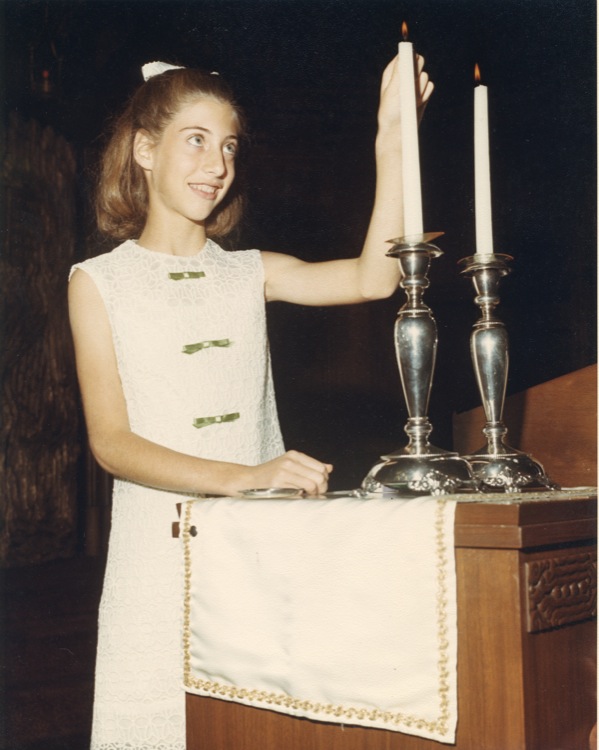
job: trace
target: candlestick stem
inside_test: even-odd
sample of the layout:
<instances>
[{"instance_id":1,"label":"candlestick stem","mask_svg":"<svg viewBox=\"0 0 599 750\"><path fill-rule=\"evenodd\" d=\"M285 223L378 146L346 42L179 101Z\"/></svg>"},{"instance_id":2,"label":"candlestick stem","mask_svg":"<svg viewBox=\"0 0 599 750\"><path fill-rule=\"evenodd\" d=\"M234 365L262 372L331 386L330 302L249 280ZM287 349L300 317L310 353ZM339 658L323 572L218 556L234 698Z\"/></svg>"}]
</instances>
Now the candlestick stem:
<instances>
[{"instance_id":1,"label":"candlestick stem","mask_svg":"<svg viewBox=\"0 0 599 750\"><path fill-rule=\"evenodd\" d=\"M505 440L508 431L503 421L503 413L509 366L509 351L508 336L504 323L496 316L496 308L500 302L499 289L501 279L510 272L508 264L511 259L508 255L490 253L471 256L460 261L462 273L471 277L476 292L475 303L481 311L481 317L474 323L470 341L471 355L477 383L487 421L482 431L488 443L473 454L466 456L482 491L500 491L519 492L523 490L553 489L557 486L548 478L541 464L529 455L511 447Z\"/></svg>"},{"instance_id":2,"label":"candlestick stem","mask_svg":"<svg viewBox=\"0 0 599 750\"><path fill-rule=\"evenodd\" d=\"M403 497L436 494L447 494L472 485L473 479L468 463L456 454L431 445L428 438L433 429L427 414L435 364L438 338L436 322L429 307L423 301L423 295L429 284L428 273L431 261L443 253L428 241L439 234L430 233L393 240L394 246L387 254L397 259L402 271L401 287L406 293L406 302L398 313L394 329L395 350L404 395L409 417L404 428L409 440L408 445L392 453L381 457L381 462L373 467L363 483L363 489L374 492L383 486L390 488Z\"/></svg>"}]
</instances>

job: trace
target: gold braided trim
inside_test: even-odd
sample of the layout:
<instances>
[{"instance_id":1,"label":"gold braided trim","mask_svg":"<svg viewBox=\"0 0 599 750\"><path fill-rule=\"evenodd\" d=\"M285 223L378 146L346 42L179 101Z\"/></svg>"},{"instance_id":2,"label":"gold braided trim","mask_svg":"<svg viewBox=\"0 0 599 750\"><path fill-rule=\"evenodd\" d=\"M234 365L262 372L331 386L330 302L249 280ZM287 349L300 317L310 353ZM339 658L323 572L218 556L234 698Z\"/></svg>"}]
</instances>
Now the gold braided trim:
<instances>
[{"instance_id":1,"label":"gold braided trim","mask_svg":"<svg viewBox=\"0 0 599 750\"><path fill-rule=\"evenodd\" d=\"M404 713L332 704L324 704L296 698L283 693L241 688L209 680L200 679L193 676L191 666L191 543L191 512L194 499L186 503L182 534L184 547L184 621L183 626L184 682L185 687L219 698L271 707L305 714L316 715L325 719L339 719L349 723L353 720L384 723L390 726L403 727L410 729L425 730L442 735L447 734L450 715L450 686L448 626L447 571L449 560L444 530L446 498L442 496L436 500L435 525L437 584L437 595L436 604L437 618L439 715L435 722Z\"/></svg>"}]
</instances>

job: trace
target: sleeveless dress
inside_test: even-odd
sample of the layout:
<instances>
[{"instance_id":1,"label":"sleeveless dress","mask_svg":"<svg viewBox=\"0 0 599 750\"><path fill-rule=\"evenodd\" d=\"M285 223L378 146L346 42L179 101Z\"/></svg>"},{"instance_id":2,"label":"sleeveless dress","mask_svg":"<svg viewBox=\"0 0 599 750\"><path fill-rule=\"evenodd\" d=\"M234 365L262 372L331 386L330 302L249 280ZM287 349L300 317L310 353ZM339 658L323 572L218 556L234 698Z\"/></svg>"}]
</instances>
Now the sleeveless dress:
<instances>
[{"instance_id":1,"label":"sleeveless dress","mask_svg":"<svg viewBox=\"0 0 599 750\"><path fill-rule=\"evenodd\" d=\"M88 273L99 290L108 313L131 427L135 433L175 450L209 459L224 460L253 465L273 459L284 451L276 410L267 338L262 260L257 250L226 252L210 239L195 257L173 256L144 249L130 240L110 252L74 266ZM92 739L91 750L183 750L185 746L185 720L182 660L183 559L179 540L171 537L171 523L177 519L176 503L184 496L117 479L114 484L111 534L100 610Z\"/></svg>"}]
</instances>

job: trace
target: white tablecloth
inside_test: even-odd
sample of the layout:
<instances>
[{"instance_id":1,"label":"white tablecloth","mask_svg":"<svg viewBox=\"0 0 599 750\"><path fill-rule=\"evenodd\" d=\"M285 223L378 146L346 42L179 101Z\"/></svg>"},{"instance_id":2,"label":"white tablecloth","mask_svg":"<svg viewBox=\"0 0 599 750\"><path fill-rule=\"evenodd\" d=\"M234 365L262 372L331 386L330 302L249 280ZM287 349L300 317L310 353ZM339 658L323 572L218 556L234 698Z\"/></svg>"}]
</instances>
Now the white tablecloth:
<instances>
[{"instance_id":1,"label":"white tablecloth","mask_svg":"<svg viewBox=\"0 0 599 750\"><path fill-rule=\"evenodd\" d=\"M409 500L343 497L325 500L246 500L223 498L192 501L184 505L182 538L185 561L184 686L188 692L225 699L322 721L369 726L407 733L448 743L454 742L457 719L457 646L456 589L453 532L456 501L437 496Z\"/></svg>"}]
</instances>

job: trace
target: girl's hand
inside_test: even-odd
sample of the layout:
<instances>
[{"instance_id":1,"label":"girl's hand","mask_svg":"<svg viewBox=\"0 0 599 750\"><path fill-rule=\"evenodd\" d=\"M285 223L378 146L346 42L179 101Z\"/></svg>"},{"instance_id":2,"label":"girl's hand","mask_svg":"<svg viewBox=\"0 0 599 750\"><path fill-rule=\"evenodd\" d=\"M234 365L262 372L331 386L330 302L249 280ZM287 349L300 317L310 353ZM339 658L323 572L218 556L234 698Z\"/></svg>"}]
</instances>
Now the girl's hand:
<instances>
[{"instance_id":1,"label":"girl's hand","mask_svg":"<svg viewBox=\"0 0 599 750\"><path fill-rule=\"evenodd\" d=\"M292 450L266 463L252 467L245 467L249 475L249 483L235 488L237 493L245 489L280 487L303 489L306 493L313 496L323 494L327 491L329 474L334 470L332 464L325 464L300 452Z\"/></svg>"},{"instance_id":2,"label":"girl's hand","mask_svg":"<svg viewBox=\"0 0 599 750\"><path fill-rule=\"evenodd\" d=\"M434 85L424 68L425 61L423 57L417 54L417 72L416 85L417 103L418 121L420 122L434 89Z\"/></svg>"},{"instance_id":3,"label":"girl's hand","mask_svg":"<svg viewBox=\"0 0 599 750\"><path fill-rule=\"evenodd\" d=\"M381 85L381 97L379 109L379 125L390 124L397 127L400 118L399 91L398 56L396 56L387 66L383 74ZM434 85L424 68L425 60L421 55L416 55L416 91L418 118L420 123L427 104L434 90Z\"/></svg>"}]
</instances>

